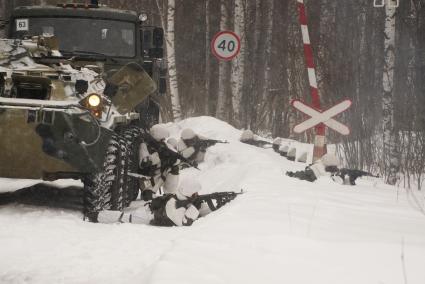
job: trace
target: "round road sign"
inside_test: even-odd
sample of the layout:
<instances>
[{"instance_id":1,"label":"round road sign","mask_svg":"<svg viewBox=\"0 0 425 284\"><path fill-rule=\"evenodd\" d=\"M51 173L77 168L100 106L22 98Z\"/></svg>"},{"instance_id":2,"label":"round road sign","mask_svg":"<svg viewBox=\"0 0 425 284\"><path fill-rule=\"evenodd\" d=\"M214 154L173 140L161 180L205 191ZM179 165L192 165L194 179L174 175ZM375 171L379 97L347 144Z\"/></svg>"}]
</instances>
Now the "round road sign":
<instances>
[{"instance_id":1,"label":"round road sign","mask_svg":"<svg viewBox=\"0 0 425 284\"><path fill-rule=\"evenodd\" d=\"M215 35L211 43L212 52L218 59L225 60L230 60L237 56L240 50L240 40L238 36L234 32L228 31L221 31Z\"/></svg>"}]
</instances>

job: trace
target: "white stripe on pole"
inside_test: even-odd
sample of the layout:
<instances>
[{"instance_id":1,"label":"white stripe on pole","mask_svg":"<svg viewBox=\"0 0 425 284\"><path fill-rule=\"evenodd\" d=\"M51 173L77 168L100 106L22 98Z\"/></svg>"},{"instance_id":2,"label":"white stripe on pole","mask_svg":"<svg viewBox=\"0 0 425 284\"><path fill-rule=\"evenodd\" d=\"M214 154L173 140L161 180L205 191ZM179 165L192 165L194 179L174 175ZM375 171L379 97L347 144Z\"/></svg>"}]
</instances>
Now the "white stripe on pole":
<instances>
[{"instance_id":1,"label":"white stripe on pole","mask_svg":"<svg viewBox=\"0 0 425 284\"><path fill-rule=\"evenodd\" d=\"M305 44L310 44L310 41L308 27L306 25L302 25L301 28L302 32L303 42Z\"/></svg>"},{"instance_id":2,"label":"white stripe on pole","mask_svg":"<svg viewBox=\"0 0 425 284\"><path fill-rule=\"evenodd\" d=\"M308 74L310 85L311 87L316 88L317 88L317 82L316 78L315 69L311 68L308 68Z\"/></svg>"},{"instance_id":3,"label":"white stripe on pole","mask_svg":"<svg viewBox=\"0 0 425 284\"><path fill-rule=\"evenodd\" d=\"M315 144L314 142L315 146L316 146L323 149L325 145L325 137L320 135L316 135L315 138Z\"/></svg>"}]
</instances>

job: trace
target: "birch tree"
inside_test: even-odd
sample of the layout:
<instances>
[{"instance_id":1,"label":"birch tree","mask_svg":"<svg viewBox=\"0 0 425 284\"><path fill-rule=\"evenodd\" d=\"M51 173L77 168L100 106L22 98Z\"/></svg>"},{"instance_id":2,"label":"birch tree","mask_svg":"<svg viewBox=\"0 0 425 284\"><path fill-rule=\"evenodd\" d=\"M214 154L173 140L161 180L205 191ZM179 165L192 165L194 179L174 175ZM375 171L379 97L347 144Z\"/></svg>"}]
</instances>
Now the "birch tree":
<instances>
[{"instance_id":1,"label":"birch tree","mask_svg":"<svg viewBox=\"0 0 425 284\"><path fill-rule=\"evenodd\" d=\"M5 37L6 37L8 33L8 29L12 23L8 23L10 17L10 13L11 13L14 7L14 1L2 0L0 0L0 38Z\"/></svg>"},{"instance_id":2,"label":"birch tree","mask_svg":"<svg viewBox=\"0 0 425 284\"><path fill-rule=\"evenodd\" d=\"M210 0L205 0L205 99L204 112L207 116L210 112L209 109L210 98L211 76L211 52L210 48L211 34L210 13L211 9L211 4Z\"/></svg>"},{"instance_id":3,"label":"birch tree","mask_svg":"<svg viewBox=\"0 0 425 284\"><path fill-rule=\"evenodd\" d=\"M7 24L6 26L8 14L6 8L6 1L4 0L0 0L0 38L2 38L6 36L6 34Z\"/></svg>"},{"instance_id":4,"label":"birch tree","mask_svg":"<svg viewBox=\"0 0 425 284\"><path fill-rule=\"evenodd\" d=\"M166 39L167 57L170 87L170 92L172 107L172 111L174 120L177 121L181 120L182 117L180 101L178 87L178 81L176 64L175 43L175 0L168 0L167 19Z\"/></svg>"},{"instance_id":5,"label":"birch tree","mask_svg":"<svg viewBox=\"0 0 425 284\"><path fill-rule=\"evenodd\" d=\"M383 74L383 99L382 103L383 113L383 142L384 164L386 176L386 180L388 184L394 185L397 180L397 174L399 167L399 161L397 153L397 144L396 133L394 123L394 78L395 56L395 25L396 15L395 0L390 0L385 7L385 27L384 32L385 36L384 43L384 61L385 59Z\"/></svg>"},{"instance_id":6,"label":"birch tree","mask_svg":"<svg viewBox=\"0 0 425 284\"><path fill-rule=\"evenodd\" d=\"M303 48L302 37L299 24L298 17L297 2L293 1L288 2L288 15L289 19L287 29L288 38L293 39L286 42L288 53L286 77L287 81L287 88L288 104L292 99L302 98L302 94L308 94L309 90L308 81L306 80L307 76L302 49ZM288 109L289 113L288 115L289 138L294 139L298 138L293 131L293 128L301 118L296 116L299 116L299 112L295 111L292 107Z\"/></svg>"},{"instance_id":7,"label":"birch tree","mask_svg":"<svg viewBox=\"0 0 425 284\"><path fill-rule=\"evenodd\" d=\"M227 116L226 105L227 101L228 81L229 72L230 68L230 62L221 60L219 64L219 85L217 103L216 117L221 119L226 120ZM221 5L220 30L224 31L229 29L229 17L228 0L221 0Z\"/></svg>"},{"instance_id":8,"label":"birch tree","mask_svg":"<svg viewBox=\"0 0 425 284\"><path fill-rule=\"evenodd\" d=\"M253 76L251 80L250 93L250 107L248 112L249 118L249 127L255 131L257 131L258 121L258 101L259 87L261 84L260 75L261 75L259 66L260 64L259 54L261 49L261 41L262 19L263 21L262 13L262 9L261 0L255 0L255 20L254 24L252 53L251 54L250 59L253 63L251 64L252 72Z\"/></svg>"},{"instance_id":9,"label":"birch tree","mask_svg":"<svg viewBox=\"0 0 425 284\"><path fill-rule=\"evenodd\" d=\"M263 123L268 113L267 108L271 106L271 105L275 98L270 97L271 77L271 70L270 66L273 28L273 14L274 0L266 0L265 3L265 11L264 13L267 19L264 23L264 31L262 51L262 58L263 64L262 73L263 79L261 80L262 84L259 90L260 95L258 104L260 105L259 112L259 117L257 123L257 128Z\"/></svg>"},{"instance_id":10,"label":"birch tree","mask_svg":"<svg viewBox=\"0 0 425 284\"><path fill-rule=\"evenodd\" d=\"M243 81L245 69L245 8L245 4L243 0L235 0L234 13L234 31L240 38L241 42L241 46L240 53L237 57L233 59L232 64L231 80L232 96L232 100L233 114L232 121L234 125L239 128L241 124L241 108L242 90L244 81Z\"/></svg>"},{"instance_id":11,"label":"birch tree","mask_svg":"<svg viewBox=\"0 0 425 284\"><path fill-rule=\"evenodd\" d=\"M165 12L161 5L160 1L156 0L157 5L161 15L161 18L167 21L162 20L163 27L166 21L165 31L166 45L166 49L167 65L169 77L169 90L171 102L172 114L174 121L180 121L182 117L182 113L181 109L179 93L178 88L178 81L176 63L175 40L175 0L168 0L166 17L164 16Z\"/></svg>"}]
</instances>

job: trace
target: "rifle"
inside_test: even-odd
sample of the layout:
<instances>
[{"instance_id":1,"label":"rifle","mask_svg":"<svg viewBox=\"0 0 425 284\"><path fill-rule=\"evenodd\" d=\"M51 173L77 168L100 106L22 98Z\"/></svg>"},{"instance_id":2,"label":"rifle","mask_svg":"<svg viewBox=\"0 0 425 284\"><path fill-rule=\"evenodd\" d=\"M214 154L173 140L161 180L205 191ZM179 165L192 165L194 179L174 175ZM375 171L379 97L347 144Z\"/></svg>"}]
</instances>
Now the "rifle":
<instances>
[{"instance_id":1,"label":"rifle","mask_svg":"<svg viewBox=\"0 0 425 284\"><path fill-rule=\"evenodd\" d=\"M199 144L201 148L205 148L205 149L209 147L213 146L218 143L224 144L228 144L229 142L225 140L224 141L220 140L208 139L199 139L198 144Z\"/></svg>"},{"instance_id":2,"label":"rifle","mask_svg":"<svg viewBox=\"0 0 425 284\"><path fill-rule=\"evenodd\" d=\"M134 178L149 180L151 179L151 176L149 176L137 173L131 172L127 172L127 175Z\"/></svg>"},{"instance_id":3,"label":"rifle","mask_svg":"<svg viewBox=\"0 0 425 284\"><path fill-rule=\"evenodd\" d=\"M214 211L222 207L222 206L236 198L237 195L244 193L242 189L240 192L219 192L208 194L203 195L199 195L193 198L190 198L186 200L178 200L177 198L176 204L177 208L182 207L186 207L190 204L192 204L199 209L202 203L206 203L212 211ZM150 203L149 206L152 212L153 213L163 208L169 199L175 195L167 194L153 199ZM216 206L213 201L213 200L215 200Z\"/></svg>"},{"instance_id":4,"label":"rifle","mask_svg":"<svg viewBox=\"0 0 425 284\"><path fill-rule=\"evenodd\" d=\"M247 144L252 145L257 147L261 147L264 148L264 146L270 146L274 145L270 142L265 141L263 140L259 140L251 139L249 140L241 140L241 142Z\"/></svg>"},{"instance_id":5,"label":"rifle","mask_svg":"<svg viewBox=\"0 0 425 284\"><path fill-rule=\"evenodd\" d=\"M242 189L240 192L217 192L209 194L201 195L199 195L193 198L190 198L186 200L177 200L176 205L178 207L186 207L190 204L192 204L199 209L202 203L206 203L211 210L214 211L220 208L227 203L231 201L237 197L237 195L244 193ZM213 200L215 200L216 205L213 201Z\"/></svg>"},{"instance_id":6,"label":"rifle","mask_svg":"<svg viewBox=\"0 0 425 284\"><path fill-rule=\"evenodd\" d=\"M378 178L380 177L378 175L374 175L368 172L360 170L354 169L349 169L344 168L340 169L332 175L340 176L344 181L346 179L344 178L348 175L351 186L356 184L355 182L358 177L367 176Z\"/></svg>"},{"instance_id":7,"label":"rifle","mask_svg":"<svg viewBox=\"0 0 425 284\"><path fill-rule=\"evenodd\" d=\"M161 162L161 172L164 172L166 168L171 167L178 160L180 160L180 163L185 163L192 167L196 168L196 169L200 170L199 168L190 161L177 152L176 152L172 150L163 142L159 142L154 139L148 132L142 134L142 137L144 141L145 141L159 154Z\"/></svg>"},{"instance_id":8,"label":"rifle","mask_svg":"<svg viewBox=\"0 0 425 284\"><path fill-rule=\"evenodd\" d=\"M269 146L273 146L273 143L267 141L261 140L255 140L252 142L252 146L253 145L260 147Z\"/></svg>"}]
</instances>

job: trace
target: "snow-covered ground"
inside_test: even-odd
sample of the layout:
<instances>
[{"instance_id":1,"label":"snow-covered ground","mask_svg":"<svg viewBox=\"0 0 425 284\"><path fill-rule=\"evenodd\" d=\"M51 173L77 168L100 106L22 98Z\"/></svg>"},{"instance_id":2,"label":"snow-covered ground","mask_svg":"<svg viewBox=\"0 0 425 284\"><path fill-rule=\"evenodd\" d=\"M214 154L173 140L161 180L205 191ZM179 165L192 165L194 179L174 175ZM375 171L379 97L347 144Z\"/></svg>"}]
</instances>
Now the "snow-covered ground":
<instances>
[{"instance_id":1,"label":"snow-covered ground","mask_svg":"<svg viewBox=\"0 0 425 284\"><path fill-rule=\"evenodd\" d=\"M192 227L178 228L163 228L146 225L124 224L109 225L84 222L81 214L75 212L19 205L0 206L0 283L200 283L204 284L237 283L260 283L391 284L425 284L425 222L423 194L390 187L375 179L360 179L357 186L340 186L326 177L311 183L290 178L284 175L285 170L302 170L306 165L289 161L268 149L261 149L238 142L240 132L223 122L207 117L188 119L176 125L168 125L175 137L184 127L191 127L200 134L216 139L227 139L231 144L220 144L209 148L205 163L200 165L201 171L186 169L181 175L196 177L203 185L203 193L245 189L245 193L221 209L195 222ZM0 190L5 191L20 186L22 182L0 180Z\"/></svg>"}]
</instances>

